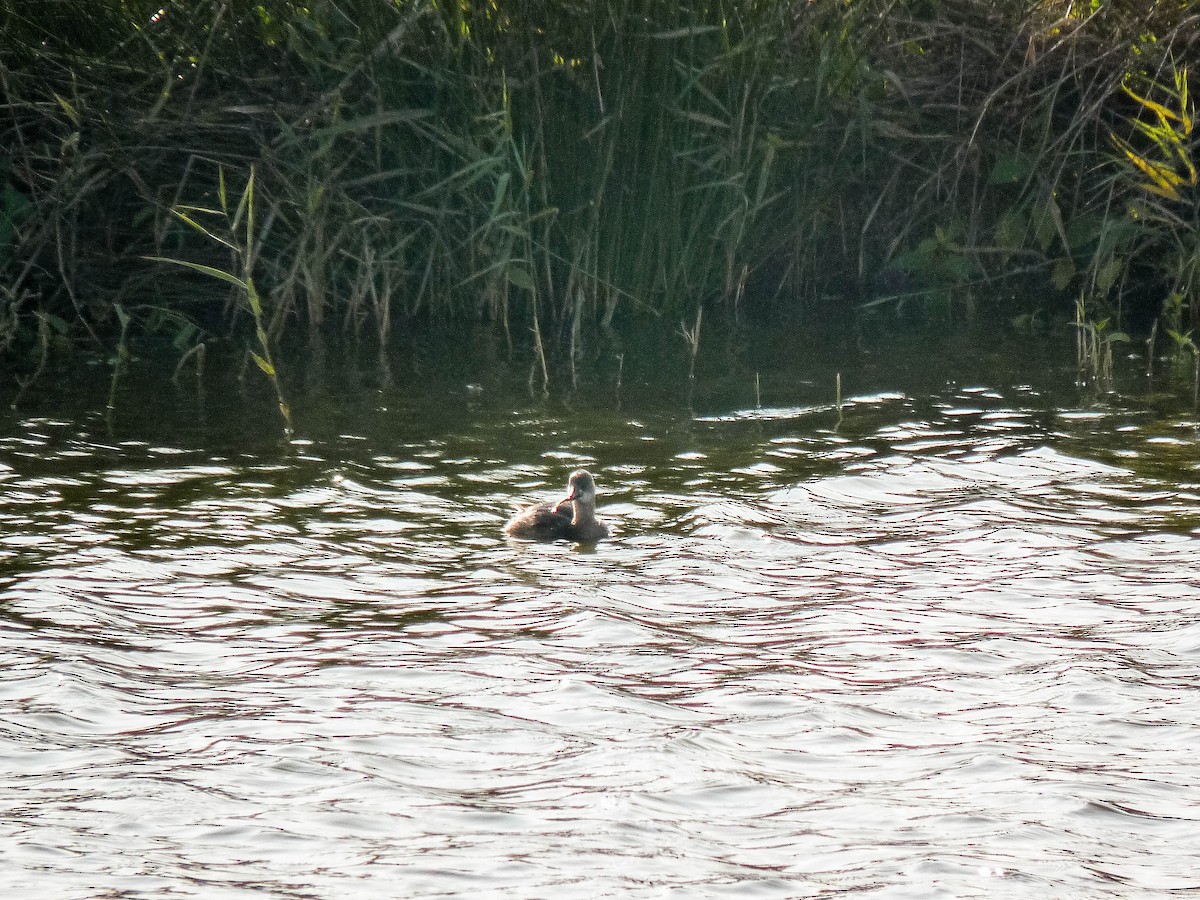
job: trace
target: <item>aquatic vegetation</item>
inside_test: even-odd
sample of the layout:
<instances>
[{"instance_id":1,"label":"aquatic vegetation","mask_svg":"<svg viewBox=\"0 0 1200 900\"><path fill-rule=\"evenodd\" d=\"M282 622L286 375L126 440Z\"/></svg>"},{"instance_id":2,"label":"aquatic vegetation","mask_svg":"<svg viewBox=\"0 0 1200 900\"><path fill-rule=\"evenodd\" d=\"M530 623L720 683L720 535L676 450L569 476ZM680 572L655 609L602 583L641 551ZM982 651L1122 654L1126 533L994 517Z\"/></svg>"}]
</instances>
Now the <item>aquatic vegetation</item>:
<instances>
[{"instance_id":1,"label":"aquatic vegetation","mask_svg":"<svg viewBox=\"0 0 1200 900\"><path fill-rule=\"evenodd\" d=\"M171 212L183 223L231 251L238 269L236 273L184 259L151 257L155 261L178 265L225 282L236 288L252 316L257 349L248 351L251 359L267 377L274 389L286 436L293 434L292 416L281 384L279 371L273 357L263 304L252 274L255 258L255 173L252 167L247 182L235 208L231 213L223 170L219 173L218 208L205 208L192 206L174 207ZM129 316L118 306L122 326L119 361L127 358L125 342ZM224 227L224 234L200 221L201 217L218 218ZM114 398L110 393L109 410L114 407ZM115 395L116 374L112 388Z\"/></svg>"},{"instance_id":2,"label":"aquatic vegetation","mask_svg":"<svg viewBox=\"0 0 1200 900\"><path fill-rule=\"evenodd\" d=\"M200 360L203 342L232 335L251 342L287 413L270 348L286 334L342 335L352 347L367 339L383 354L399 332L484 321L530 361L531 380L544 390L617 320L713 321L812 309L843 316L866 305L881 312L904 302L941 310L1015 293L1069 317L1080 291L1119 323L1129 302L1158 304L1172 290L1184 295L1194 329L1200 262L1188 70L1173 63L1192 34L1184 5L1159 2L1133 16L1122 4L994 4L985 0L735 4L386 2L89 3L67 0L35 15L6 8L0 58L0 134L11 156L0 176L0 347L27 374L54 348L44 323L65 322L67 342L112 345L127 326L129 340L168 334L184 359ZM227 248L179 210L218 210L225 178L252 183L261 215L238 239L248 257L230 268ZM216 303L192 275L226 271L238 282L238 303ZM1162 265L1143 265L1140 248L1170 248Z\"/></svg>"},{"instance_id":3,"label":"aquatic vegetation","mask_svg":"<svg viewBox=\"0 0 1200 900\"><path fill-rule=\"evenodd\" d=\"M1122 155L1114 179L1127 199L1128 222L1132 223L1141 255L1152 260L1168 290L1163 305L1164 324L1178 347L1182 347L1184 312L1191 328L1200 327L1200 195L1194 137L1195 110L1188 91L1188 71L1186 67L1173 70L1170 84L1147 81L1147 89L1141 94L1125 83L1122 90L1137 104L1137 114L1128 119L1129 139L1112 132L1109 138ZM1162 103L1150 97L1151 92L1162 97Z\"/></svg>"},{"instance_id":4,"label":"aquatic vegetation","mask_svg":"<svg viewBox=\"0 0 1200 900\"><path fill-rule=\"evenodd\" d=\"M1080 382L1107 391L1111 389L1113 380L1113 348L1115 344L1127 343L1130 339L1127 334L1113 328L1111 320L1107 318L1096 319L1091 313L1085 300L1082 296L1077 301L1075 322L1077 363Z\"/></svg>"}]
</instances>

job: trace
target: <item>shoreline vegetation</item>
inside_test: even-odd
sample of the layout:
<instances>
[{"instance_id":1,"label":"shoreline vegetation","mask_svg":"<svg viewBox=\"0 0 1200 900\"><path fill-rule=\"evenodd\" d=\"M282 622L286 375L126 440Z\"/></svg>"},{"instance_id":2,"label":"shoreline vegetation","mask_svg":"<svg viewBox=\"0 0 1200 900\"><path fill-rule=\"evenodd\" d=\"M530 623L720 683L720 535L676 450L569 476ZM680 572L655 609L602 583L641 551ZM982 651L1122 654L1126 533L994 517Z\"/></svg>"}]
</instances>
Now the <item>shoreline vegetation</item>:
<instances>
[{"instance_id":1,"label":"shoreline vegetation","mask_svg":"<svg viewBox=\"0 0 1200 900\"><path fill-rule=\"evenodd\" d=\"M650 318L678 324L692 364L712 317L854 316L903 308L924 311L1015 297L1014 322L1031 329L1053 319L1075 325L1081 366L1102 381L1127 327L1149 331L1152 345L1200 374L1200 197L1194 100L1200 52L1200 13L1189 1L800 0L729 3L340 0L327 2L0 0L0 356L24 391L53 359L87 348L113 352L117 377L131 341L155 336L199 368L211 342L233 341L273 383L284 418L289 416L279 377L300 360L279 355L303 336L337 336L385 352L398 332L482 322L503 336L511 354L530 354L543 385L573 366L599 329Z\"/></svg>"}]
</instances>

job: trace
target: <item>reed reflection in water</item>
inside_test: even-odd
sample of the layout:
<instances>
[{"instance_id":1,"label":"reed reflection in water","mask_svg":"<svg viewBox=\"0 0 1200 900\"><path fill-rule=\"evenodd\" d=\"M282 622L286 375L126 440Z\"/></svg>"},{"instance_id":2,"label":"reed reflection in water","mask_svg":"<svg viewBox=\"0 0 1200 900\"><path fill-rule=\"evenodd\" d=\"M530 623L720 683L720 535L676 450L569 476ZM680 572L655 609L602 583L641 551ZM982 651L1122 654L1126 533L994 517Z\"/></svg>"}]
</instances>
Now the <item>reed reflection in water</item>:
<instances>
[{"instance_id":1,"label":"reed reflection in water","mask_svg":"<svg viewBox=\"0 0 1200 900\"><path fill-rule=\"evenodd\" d=\"M291 455L98 438L85 423L26 418L0 441L0 758L0 881L6 896L557 896L700 896L1127 897L1200 891L1191 840L1200 815L1200 644L1197 486L1134 473L1196 443L1185 429L1168 441L1143 418L1037 413L1027 394L976 390L948 394L923 414L900 392L857 399L858 422L832 431L803 408L624 420L600 442L567 416L479 416L451 438L390 444L371 432L313 441ZM508 543L498 527L518 503L557 493L565 473L582 464L596 471L614 538L594 548ZM1109 437L1104 454L1080 454L1100 433Z\"/></svg>"}]
</instances>

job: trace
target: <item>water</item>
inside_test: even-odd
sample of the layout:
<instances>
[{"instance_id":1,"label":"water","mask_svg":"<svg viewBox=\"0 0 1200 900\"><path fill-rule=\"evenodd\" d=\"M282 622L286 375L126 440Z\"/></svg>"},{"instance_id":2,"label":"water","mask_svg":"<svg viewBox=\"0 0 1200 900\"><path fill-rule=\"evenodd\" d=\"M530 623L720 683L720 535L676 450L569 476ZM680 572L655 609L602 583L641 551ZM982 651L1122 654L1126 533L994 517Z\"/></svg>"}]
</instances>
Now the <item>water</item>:
<instances>
[{"instance_id":1,"label":"water","mask_svg":"<svg viewBox=\"0 0 1200 900\"><path fill-rule=\"evenodd\" d=\"M754 405L753 367L722 356L689 390L677 358L640 372L627 358L619 399L611 364L583 394L543 403L469 356L381 391L336 380L296 401L302 438L288 450L276 438L269 401L126 384L114 421L104 422L105 379L69 379L29 400L3 424L0 454L0 879L4 897L824 897L1151 897L1200 892L1193 841L1200 814L1200 579L1200 498L1195 420L1156 414L1147 401L1081 396L1059 356L953 344L873 355L836 347L815 361L781 360L760 379L761 406ZM615 538L594 548L507 543L498 530L516 504L555 496L577 465L593 469ZM833 405L833 370L847 372L842 421Z\"/></svg>"}]
</instances>

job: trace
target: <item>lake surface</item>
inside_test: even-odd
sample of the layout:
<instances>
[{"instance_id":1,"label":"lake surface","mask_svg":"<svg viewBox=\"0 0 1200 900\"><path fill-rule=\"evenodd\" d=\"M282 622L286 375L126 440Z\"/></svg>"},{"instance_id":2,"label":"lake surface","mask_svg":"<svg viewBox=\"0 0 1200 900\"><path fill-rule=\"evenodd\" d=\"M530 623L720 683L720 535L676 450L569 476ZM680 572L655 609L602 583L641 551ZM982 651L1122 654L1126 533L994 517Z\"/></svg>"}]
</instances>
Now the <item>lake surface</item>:
<instances>
[{"instance_id":1,"label":"lake surface","mask_svg":"<svg viewBox=\"0 0 1200 900\"><path fill-rule=\"evenodd\" d=\"M391 385L341 371L295 391L298 438L285 444L265 393L228 384L204 394L134 370L106 418L107 367L40 385L0 422L0 894L44 898L694 897L1131 898L1200 893L1195 837L1200 821L1200 463L1196 416L1167 410L1136 388L1098 399L1077 387L1066 340L1033 347L965 337L879 349L834 341L810 357L741 338L704 355L693 386L682 354L598 353L582 388L546 399L526 392L527 363L498 364L492 351L397 363ZM613 539L594 547L508 543L499 528L519 504L560 497L568 473L584 465L596 474ZM843 373L843 410L836 410L835 372Z\"/></svg>"}]
</instances>

